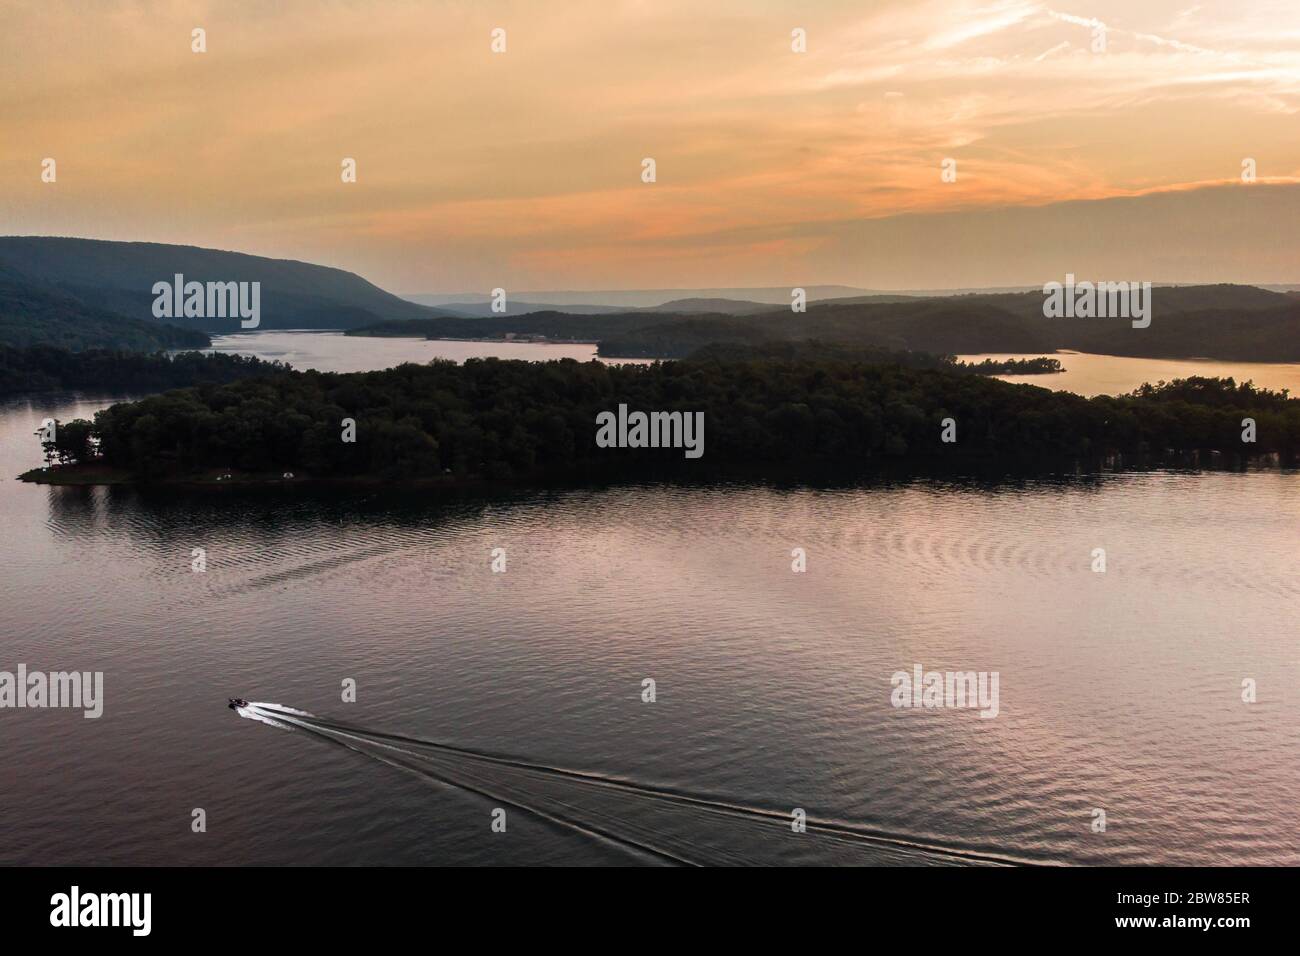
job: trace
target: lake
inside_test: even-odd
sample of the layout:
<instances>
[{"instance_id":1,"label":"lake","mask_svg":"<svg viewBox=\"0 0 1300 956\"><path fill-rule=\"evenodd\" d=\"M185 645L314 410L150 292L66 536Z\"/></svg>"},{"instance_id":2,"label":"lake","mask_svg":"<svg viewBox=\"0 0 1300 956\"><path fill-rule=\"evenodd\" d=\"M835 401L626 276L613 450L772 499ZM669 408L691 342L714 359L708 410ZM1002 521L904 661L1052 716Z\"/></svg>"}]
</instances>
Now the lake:
<instances>
[{"instance_id":1,"label":"lake","mask_svg":"<svg viewBox=\"0 0 1300 956\"><path fill-rule=\"evenodd\" d=\"M1290 471L1158 472L1001 483L921 481L843 488L646 485L457 497L379 490L343 495L296 488L169 491L0 484L0 618L5 636L0 669L103 671L103 717L56 709L0 709L0 864L339 864L862 863L931 865L991 863L1297 865L1300 852L1294 809L1300 801L1300 652L1295 641L1300 476ZM347 368L471 344L275 333L237 337L261 357L323 356L322 363ZM34 431L43 417L86 417L110 399L62 393L0 405L0 468L8 478L40 462ZM998 710L894 707L893 676L914 669L998 674ZM251 707L246 720L225 706L229 696L299 708L313 717ZM807 832L791 829L794 810L806 813ZM795 548L806 555L806 572L792 571ZM203 810L207 832L193 832L194 810Z\"/></svg>"},{"instance_id":2,"label":"lake","mask_svg":"<svg viewBox=\"0 0 1300 956\"><path fill-rule=\"evenodd\" d=\"M426 363L438 357L461 362L468 358L493 357L539 361L571 358L584 363L598 358L594 344L477 341L345 336L341 331L271 331L212 336L214 352L226 352L282 361L301 369L311 368L331 372L353 372L388 368L406 362ZM616 359L617 363L642 363L643 359Z\"/></svg>"},{"instance_id":3,"label":"lake","mask_svg":"<svg viewBox=\"0 0 1300 956\"><path fill-rule=\"evenodd\" d=\"M1253 381L1256 386L1275 390L1286 389L1300 397L1300 364L1230 362L1202 359L1170 360L1122 357L1063 351L1049 354L1063 364L1062 373L996 376L1004 381L1029 384L1073 392L1089 397L1102 394L1115 395L1129 392L1143 384L1195 376L1212 377L1231 377L1240 382ZM1045 353L986 353L958 356L967 361L978 362L986 359L1036 358Z\"/></svg>"}]
</instances>

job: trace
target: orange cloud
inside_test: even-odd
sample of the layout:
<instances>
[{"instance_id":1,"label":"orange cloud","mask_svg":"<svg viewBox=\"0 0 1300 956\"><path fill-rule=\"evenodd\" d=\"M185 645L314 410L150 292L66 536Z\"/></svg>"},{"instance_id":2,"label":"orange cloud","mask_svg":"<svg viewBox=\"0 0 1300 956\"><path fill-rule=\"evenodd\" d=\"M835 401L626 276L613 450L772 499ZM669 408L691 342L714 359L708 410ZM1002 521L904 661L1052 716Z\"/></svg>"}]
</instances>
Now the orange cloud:
<instances>
[{"instance_id":1,"label":"orange cloud","mask_svg":"<svg viewBox=\"0 0 1300 956\"><path fill-rule=\"evenodd\" d=\"M808 282L862 282L851 256L840 253L846 223L1105 199L1235 180L1244 157L1257 159L1261 181L1285 182L1300 174L1300 7L1215 10L1156 0L1090 0L1086 10L1020 0L899 0L869 5L833 0L803 9L733 0L704 7L687 0L471 3L200 2L122 6L53 1L10 9L0 41L0 174L8 228L17 232L185 242L328 262L406 291L454 288L738 284L740 278L805 270ZM57 186L39 182L39 162L48 155L60 162ZM342 158L357 159L358 183L339 182ZM490 52L490 30L507 29L507 53ZM658 182L640 182L642 158L656 158ZM190 52L193 28L207 29L208 52ZM806 30L807 53L790 49L793 28ZM1094 18L1105 27L1105 51L1094 52ZM956 161L956 182L939 177L944 159Z\"/></svg>"}]
</instances>

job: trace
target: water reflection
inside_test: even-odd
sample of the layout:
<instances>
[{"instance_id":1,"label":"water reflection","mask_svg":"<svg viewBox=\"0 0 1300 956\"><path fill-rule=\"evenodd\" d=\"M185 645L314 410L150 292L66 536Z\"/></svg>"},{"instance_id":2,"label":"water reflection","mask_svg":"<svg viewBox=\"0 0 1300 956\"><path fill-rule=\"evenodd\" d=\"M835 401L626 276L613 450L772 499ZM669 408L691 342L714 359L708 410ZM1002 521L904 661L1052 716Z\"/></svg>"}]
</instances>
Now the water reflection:
<instances>
[{"instance_id":1,"label":"water reflection","mask_svg":"<svg viewBox=\"0 0 1300 956\"><path fill-rule=\"evenodd\" d=\"M1138 473L999 481L884 481L867 487L631 486L452 496L387 490L344 496L307 488L179 490L49 488L4 481L1 596L6 664L105 671L105 714L99 721L51 711L5 711L0 752L5 794L0 863L632 863L625 843L742 862L1300 863L1300 841L1291 816L1300 796L1295 569L1300 477L1287 471ZM547 776L443 762L430 776L231 715L227 697L281 702L354 725L630 783L636 793L681 793L783 817L799 806L814 820L887 839L878 845L798 838L776 816L721 819L710 809L572 788ZM999 672L1000 715L893 709L889 675L918 663L927 669ZM30 432L48 404L0 411L0 454L13 474L34 463ZM626 840L606 842L545 821L559 802ZM487 837L488 805L480 790L518 801L507 842ZM222 823L199 841L188 838L188 811L199 804ZM1258 702L1242 702L1244 678L1258 682ZM792 549L806 551L807 572L792 572ZM357 681L356 703L341 701L343 680ZM1105 835L1090 830L1099 807L1110 821ZM644 679L656 680L656 702L641 701ZM206 571L192 571L192 549L205 549ZM506 573L491 570L495 548L507 553ZM1106 550L1106 573L1092 570L1096 548Z\"/></svg>"},{"instance_id":2,"label":"water reflection","mask_svg":"<svg viewBox=\"0 0 1300 956\"><path fill-rule=\"evenodd\" d=\"M1227 362L1204 359L1157 359L1122 357L1063 351L1050 355L1062 362L1063 372L1053 374L997 376L1005 381L1074 392L1085 396L1126 394L1143 384L1192 377L1230 377L1239 382L1253 381L1257 387L1279 390L1288 389L1293 395L1300 394L1300 363ZM985 359L1036 358L1038 354L985 353L958 357L977 363Z\"/></svg>"}]
</instances>

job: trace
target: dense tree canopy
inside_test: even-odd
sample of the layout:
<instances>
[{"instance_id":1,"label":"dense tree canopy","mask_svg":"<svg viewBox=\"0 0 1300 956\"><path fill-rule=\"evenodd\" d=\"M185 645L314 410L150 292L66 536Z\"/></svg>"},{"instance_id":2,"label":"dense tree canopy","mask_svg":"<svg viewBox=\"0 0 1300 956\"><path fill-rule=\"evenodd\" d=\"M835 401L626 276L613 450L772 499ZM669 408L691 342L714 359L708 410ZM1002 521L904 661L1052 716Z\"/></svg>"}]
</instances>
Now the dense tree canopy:
<instances>
[{"instance_id":1,"label":"dense tree canopy","mask_svg":"<svg viewBox=\"0 0 1300 956\"><path fill-rule=\"evenodd\" d=\"M195 329L130 317L95 305L96 297L78 298L57 287L44 287L15 275L0 263L0 345L19 347L45 345L74 350L95 348L153 350L169 348L201 348L210 344L209 336Z\"/></svg>"},{"instance_id":2,"label":"dense tree canopy","mask_svg":"<svg viewBox=\"0 0 1300 956\"><path fill-rule=\"evenodd\" d=\"M49 346L13 348L0 345L0 395L60 389L98 389L108 391L154 391L204 383L217 383L285 371L287 366L250 357L219 353L180 352L175 355L98 349L75 352Z\"/></svg>"},{"instance_id":3,"label":"dense tree canopy","mask_svg":"<svg viewBox=\"0 0 1300 956\"><path fill-rule=\"evenodd\" d=\"M1129 396L1089 398L957 372L831 359L699 360L619 366L565 360L542 363L477 358L460 365L445 361L364 373L289 372L220 385L206 384L111 407L97 414L93 429L105 464L151 478L202 474L215 469L264 474L292 471L300 477L459 478L487 479L674 476L852 474L890 463L918 471L993 462L1028 467L1095 460L1106 454L1214 450L1241 457L1276 451L1290 458L1300 446L1300 401L1225 379L1192 379L1146 387ZM680 449L597 447L596 416L624 404L631 410L704 413L705 455L688 460ZM1242 443L1242 418L1256 418L1258 442ZM956 442L942 442L943 421L953 419ZM355 420L355 442L343 441L344 419Z\"/></svg>"}]
</instances>

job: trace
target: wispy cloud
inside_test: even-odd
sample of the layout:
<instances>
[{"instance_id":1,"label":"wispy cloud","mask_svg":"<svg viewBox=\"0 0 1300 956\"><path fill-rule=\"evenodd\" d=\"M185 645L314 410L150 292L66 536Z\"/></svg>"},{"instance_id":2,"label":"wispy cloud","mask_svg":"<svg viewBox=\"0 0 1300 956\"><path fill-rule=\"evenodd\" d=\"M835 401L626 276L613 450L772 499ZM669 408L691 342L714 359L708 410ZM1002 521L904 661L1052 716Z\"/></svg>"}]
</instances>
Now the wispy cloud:
<instances>
[{"instance_id":1,"label":"wispy cloud","mask_svg":"<svg viewBox=\"0 0 1300 956\"><path fill-rule=\"evenodd\" d=\"M400 288L534 286L583 284L584 267L604 285L670 284L711 264L756 274L779 272L795 261L818 281L852 281L831 253L847 222L1098 200L1232 180L1242 156L1258 157L1261 179L1300 173L1300 8L1289 0L1226 5L1144 0L1039 3L1028 0L834 0L793 8L744 0L493 4L253 2L99 5L52 0L8 9L0 36L0 167L8 229L227 245L347 265ZM336 171L344 155L358 160L359 183L344 189ZM59 158L58 189L39 183L39 160ZM196 24L208 29L209 53L191 54L188 35ZM508 29L508 53L490 54L489 30ZM640 161L650 155L658 161L658 183L640 182ZM790 50L792 28L807 29L807 53ZM944 158L957 161L956 183L939 179ZM1092 52L1095 25L1105 26L1105 51Z\"/></svg>"}]
</instances>

